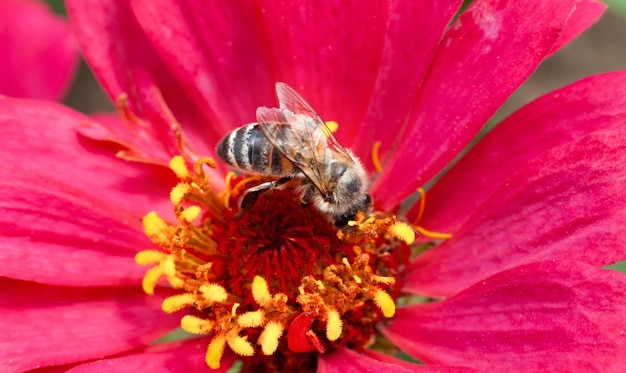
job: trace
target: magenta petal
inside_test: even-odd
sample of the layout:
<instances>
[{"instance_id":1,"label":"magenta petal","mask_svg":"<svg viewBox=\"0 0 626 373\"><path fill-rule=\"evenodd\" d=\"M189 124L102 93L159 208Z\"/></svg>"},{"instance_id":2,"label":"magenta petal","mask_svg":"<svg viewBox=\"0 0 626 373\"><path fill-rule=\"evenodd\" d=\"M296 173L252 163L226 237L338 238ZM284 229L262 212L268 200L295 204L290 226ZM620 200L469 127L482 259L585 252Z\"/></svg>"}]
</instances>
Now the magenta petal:
<instances>
[{"instance_id":1,"label":"magenta petal","mask_svg":"<svg viewBox=\"0 0 626 373\"><path fill-rule=\"evenodd\" d=\"M559 37L553 48L552 53L556 52L586 30L598 20L608 6L606 4L595 0L577 0L575 9L568 20L565 28Z\"/></svg>"},{"instance_id":2,"label":"magenta petal","mask_svg":"<svg viewBox=\"0 0 626 373\"><path fill-rule=\"evenodd\" d=\"M454 366L434 365L427 365L412 363L394 358L388 355L372 350L366 350L362 353L377 360L390 363L404 367L414 372L425 373L467 373L476 372L476 370L471 368Z\"/></svg>"},{"instance_id":3,"label":"magenta petal","mask_svg":"<svg viewBox=\"0 0 626 373\"><path fill-rule=\"evenodd\" d=\"M508 268L536 261L569 259L582 261L598 266L606 265L626 259L626 131L596 131L576 141L553 149L524 167L477 209L465 225L446 242L419 256L405 269L406 290L437 296L449 296L487 276Z\"/></svg>"},{"instance_id":4,"label":"magenta petal","mask_svg":"<svg viewBox=\"0 0 626 373\"><path fill-rule=\"evenodd\" d=\"M215 370L209 370L204 359L209 339L201 338L171 343L155 345L141 353L91 362L76 367L68 371L72 373L125 373L148 372L152 373L187 372L194 372L207 371L219 373L228 371L235 360L234 354L226 352L221 362L221 367Z\"/></svg>"},{"instance_id":5,"label":"magenta petal","mask_svg":"<svg viewBox=\"0 0 626 373\"><path fill-rule=\"evenodd\" d=\"M389 13L404 7L398 4L391 6L389 1L373 1L366 4L359 0L339 1L292 0L284 1L270 1L262 1L265 26L277 77L295 88L319 113L324 119L337 121L340 126L337 135L344 145L350 146L362 120L374 89L381 60L388 25Z\"/></svg>"},{"instance_id":6,"label":"magenta petal","mask_svg":"<svg viewBox=\"0 0 626 373\"><path fill-rule=\"evenodd\" d=\"M0 158L4 162L0 167L10 169L14 167L27 169L28 173L39 175L90 193L118 208L134 212L140 217L152 210L163 212L171 211L171 205L168 200L170 188L175 185L175 177L170 170L159 167L153 167L125 161L113 155L120 148L107 148L105 144L93 143L78 135L79 131L85 123L92 122L90 118L55 103L7 98L0 98L0 124L2 131L0 138Z\"/></svg>"},{"instance_id":7,"label":"magenta petal","mask_svg":"<svg viewBox=\"0 0 626 373\"><path fill-rule=\"evenodd\" d=\"M487 135L438 181L427 194L426 210L419 224L434 231L454 233L469 218L470 214L496 190L507 181L511 174L548 149L569 142L595 130L615 128L624 128L626 124L626 97L623 93L623 88L626 84L626 71L619 71L590 77L548 94L525 106L509 117ZM410 220L416 212L408 214Z\"/></svg>"},{"instance_id":8,"label":"magenta petal","mask_svg":"<svg viewBox=\"0 0 626 373\"><path fill-rule=\"evenodd\" d=\"M131 5L138 21L164 62L199 107L204 109L204 114L218 134L224 134L236 127L255 121L256 108L263 105L276 106L274 86L277 79L272 73L270 53L263 29L264 25L259 6L255 1L242 2L170 1L133 0Z\"/></svg>"},{"instance_id":9,"label":"magenta petal","mask_svg":"<svg viewBox=\"0 0 626 373\"><path fill-rule=\"evenodd\" d=\"M3 212L0 216L0 260L3 264L0 268L1 276L50 284L82 286L124 284L140 284L146 269L139 266L134 262L134 255L138 250L152 246L142 230L140 218L111 207L110 203L79 189L36 174L32 175L25 170L12 170L11 177L0 178L0 208ZM93 268L97 262L97 271Z\"/></svg>"},{"instance_id":10,"label":"magenta petal","mask_svg":"<svg viewBox=\"0 0 626 373\"><path fill-rule=\"evenodd\" d=\"M145 296L139 286L132 288L78 288L45 286L8 279L0 279L0 336L0 366L16 371L22 371L39 367L65 364L99 358L133 349L146 344L176 327L180 316L166 314L161 310L160 303L163 298Z\"/></svg>"},{"instance_id":11,"label":"magenta petal","mask_svg":"<svg viewBox=\"0 0 626 373\"><path fill-rule=\"evenodd\" d=\"M599 269L580 262L556 260L517 267L482 280L468 289L445 301L400 308L389 326L382 330L395 344L413 356L427 363L467 366L490 372L617 372L622 370L626 348L626 316L622 307L626 302L626 277L620 272Z\"/></svg>"},{"instance_id":12,"label":"magenta petal","mask_svg":"<svg viewBox=\"0 0 626 373\"><path fill-rule=\"evenodd\" d=\"M153 132L154 146L162 146L171 157L180 153L179 144L177 140L177 125L181 124L188 141L193 138L194 153L211 155L213 151L213 142L217 140L217 135L207 123L201 112L156 52L135 18L127 1L81 0L67 0L67 9L80 45L87 61L111 98L115 101L123 94L127 94L131 110L141 119L145 120ZM204 140L212 139L210 147Z\"/></svg>"},{"instance_id":13,"label":"magenta petal","mask_svg":"<svg viewBox=\"0 0 626 373\"><path fill-rule=\"evenodd\" d=\"M410 372L415 371L404 366L382 361L343 347L340 347L331 353L319 355L317 373L342 373L346 372L350 373L365 372Z\"/></svg>"},{"instance_id":14,"label":"magenta petal","mask_svg":"<svg viewBox=\"0 0 626 373\"><path fill-rule=\"evenodd\" d=\"M373 93L366 112L351 149L361 160L368 169L372 169L371 153L373 144L377 141L382 142L378 155L383 156L389 149L397 133L402 127L416 99L420 87L429 69L441 38L459 7L461 2L456 0L446 1L424 1L409 0L405 1L395 1L390 4L389 17L387 24L385 43L382 52L382 57Z\"/></svg>"},{"instance_id":15,"label":"magenta petal","mask_svg":"<svg viewBox=\"0 0 626 373\"><path fill-rule=\"evenodd\" d=\"M386 161L383 170L372 187L374 198L382 202L382 209L389 209L413 192L439 172L463 149L514 90L528 77L551 50L573 9L574 1L505 1L479 0L472 3L449 30L441 43L415 106L413 116L408 120L405 131L400 134L398 146Z\"/></svg>"},{"instance_id":16,"label":"magenta petal","mask_svg":"<svg viewBox=\"0 0 626 373\"><path fill-rule=\"evenodd\" d=\"M30 0L1 0L0 5L0 56L2 56L2 66L0 70L0 94L16 97L56 100L62 97L73 78L78 64L78 48L75 40L66 21L52 12L43 2Z\"/></svg>"}]
</instances>

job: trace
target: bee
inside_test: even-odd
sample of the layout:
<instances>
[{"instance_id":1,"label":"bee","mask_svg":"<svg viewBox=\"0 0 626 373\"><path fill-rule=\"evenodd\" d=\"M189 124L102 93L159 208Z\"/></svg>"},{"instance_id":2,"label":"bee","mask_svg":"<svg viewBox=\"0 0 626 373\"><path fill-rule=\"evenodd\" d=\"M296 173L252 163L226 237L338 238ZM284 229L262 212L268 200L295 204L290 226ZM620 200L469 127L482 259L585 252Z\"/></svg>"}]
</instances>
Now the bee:
<instances>
[{"instance_id":1,"label":"bee","mask_svg":"<svg viewBox=\"0 0 626 373\"><path fill-rule=\"evenodd\" d=\"M219 158L229 165L242 171L274 177L277 179L263 183L247 190L240 203L241 210L245 211L254 205L260 195L273 188L291 186L304 204L312 203L316 209L330 218L337 225L344 225L355 217L357 211L368 210L372 200L368 194L368 178L365 170L357 157L339 143L325 123L305 99L287 84L279 82L275 85L280 108L259 107L256 112L257 122L240 127L227 134L217 145L216 152Z\"/></svg>"}]
</instances>

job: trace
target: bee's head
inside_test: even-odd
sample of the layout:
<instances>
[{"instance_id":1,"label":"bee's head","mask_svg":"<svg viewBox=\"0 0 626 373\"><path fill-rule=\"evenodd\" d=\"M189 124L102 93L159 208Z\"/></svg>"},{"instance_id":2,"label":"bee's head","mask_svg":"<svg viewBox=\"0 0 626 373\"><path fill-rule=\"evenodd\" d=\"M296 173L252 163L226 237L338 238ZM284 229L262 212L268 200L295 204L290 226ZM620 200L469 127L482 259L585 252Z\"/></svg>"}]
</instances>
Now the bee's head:
<instances>
[{"instance_id":1,"label":"bee's head","mask_svg":"<svg viewBox=\"0 0 626 373\"><path fill-rule=\"evenodd\" d=\"M321 193L313 198L313 201L318 210L332 217L336 223L340 219L348 221L353 219L357 211L368 210L371 200L368 194L368 180L367 175L361 164L357 160L353 163L335 162L330 164L327 170L329 174L327 177L329 181L329 187L327 193L323 194Z\"/></svg>"}]
</instances>

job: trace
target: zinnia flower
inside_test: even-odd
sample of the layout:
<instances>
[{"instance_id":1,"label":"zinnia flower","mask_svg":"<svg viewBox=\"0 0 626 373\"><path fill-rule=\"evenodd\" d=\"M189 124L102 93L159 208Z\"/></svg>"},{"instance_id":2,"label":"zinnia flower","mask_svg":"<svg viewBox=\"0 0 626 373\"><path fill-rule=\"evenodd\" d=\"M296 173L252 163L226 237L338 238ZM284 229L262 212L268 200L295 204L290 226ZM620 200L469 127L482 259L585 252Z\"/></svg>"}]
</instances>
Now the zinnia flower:
<instances>
[{"instance_id":1,"label":"zinnia flower","mask_svg":"<svg viewBox=\"0 0 626 373\"><path fill-rule=\"evenodd\" d=\"M0 4L0 56L2 56L2 68L0 68L0 94L16 97L55 100L62 98L73 78L78 66L78 47L75 39L66 20L52 13L43 2L35 0L2 0Z\"/></svg>"},{"instance_id":2,"label":"zinnia flower","mask_svg":"<svg viewBox=\"0 0 626 373\"><path fill-rule=\"evenodd\" d=\"M625 71L593 76L542 97L504 120L424 193L422 188L464 149L503 102L541 62L597 19L604 7L594 1L476 1L455 20L460 1L402 1L370 3L306 2L96 1L68 1L68 9L87 60L120 111L122 120L88 117L53 103L6 98L0 100L2 125L2 268L1 367L14 371L61 365L79 371L188 371L212 368L227 371L235 362L248 371L619 371L624 359L626 282L623 274L601 268L626 258L626 132ZM288 190L267 192L248 211L239 211L237 202L245 190L265 180L256 176L231 174L215 157L215 143L231 130L254 121L257 106L277 107L273 86L282 80L300 92L324 119L338 122L337 138L360 158L370 175L374 211L360 213L347 226L338 228ZM200 337L163 343L154 340L179 327ZM428 365L418 365L397 359L399 349ZM407 202L416 190L422 198L412 206Z\"/></svg>"}]
</instances>

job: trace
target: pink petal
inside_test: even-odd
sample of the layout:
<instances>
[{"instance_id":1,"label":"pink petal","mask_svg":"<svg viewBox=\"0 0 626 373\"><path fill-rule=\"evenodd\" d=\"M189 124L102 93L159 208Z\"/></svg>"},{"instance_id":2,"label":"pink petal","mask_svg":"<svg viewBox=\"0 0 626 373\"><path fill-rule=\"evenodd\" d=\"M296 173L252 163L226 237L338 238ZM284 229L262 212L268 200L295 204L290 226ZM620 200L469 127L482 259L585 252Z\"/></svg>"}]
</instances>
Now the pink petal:
<instances>
[{"instance_id":1,"label":"pink petal","mask_svg":"<svg viewBox=\"0 0 626 373\"><path fill-rule=\"evenodd\" d=\"M340 1L305 1L291 0L286 2L276 1L263 1L263 16L270 49L273 53L273 66L277 71L277 78L289 84L303 95L325 120L333 120L338 122L340 126L337 135L344 145L350 146L367 108L376 82L386 36L389 19L390 12L400 11L388 1L380 1L368 2L366 6L360 0ZM404 7L398 3L397 8Z\"/></svg>"},{"instance_id":2,"label":"pink petal","mask_svg":"<svg viewBox=\"0 0 626 373\"><path fill-rule=\"evenodd\" d=\"M407 361L397 359L379 352L372 350L365 350L363 353L368 356L381 361L387 362L401 366L415 372L450 373L465 373L476 372L476 370L465 367L452 366L432 365L426 365L411 363Z\"/></svg>"},{"instance_id":3,"label":"pink petal","mask_svg":"<svg viewBox=\"0 0 626 373\"><path fill-rule=\"evenodd\" d=\"M598 266L607 265L626 258L626 150L626 131L607 130L594 132L574 142L555 148L534 160L518 172L475 211L466 224L449 240L418 257L405 271L406 290L430 295L445 296L453 294L485 277L508 268L536 261L569 259L578 260Z\"/></svg>"},{"instance_id":4,"label":"pink petal","mask_svg":"<svg viewBox=\"0 0 626 373\"><path fill-rule=\"evenodd\" d=\"M369 372L410 372L415 371L404 366L382 361L343 347L339 347L338 349L328 354L319 354L317 373L346 373Z\"/></svg>"},{"instance_id":5,"label":"pink petal","mask_svg":"<svg viewBox=\"0 0 626 373\"><path fill-rule=\"evenodd\" d=\"M152 246L143 231L139 217L111 207L110 203L79 189L36 174L32 174L23 169L11 170L11 177L0 179L0 208L3 212L0 216L0 260L3 264L0 268L0 275L18 279L35 281L50 284L83 286L125 284L140 284L146 270L135 263L134 256L138 250ZM1 171L6 171L6 167L0 167Z\"/></svg>"},{"instance_id":6,"label":"pink petal","mask_svg":"<svg viewBox=\"0 0 626 373\"><path fill-rule=\"evenodd\" d=\"M449 30L440 45L411 117L406 126L406 130L398 135L399 143L385 163L384 168L372 187L372 195L382 203L382 209L389 209L413 192L440 171L464 148L512 92L525 80L552 49L554 44L573 10L574 1L545 2L541 1L504 1L480 0L472 3L466 11Z\"/></svg>"},{"instance_id":7,"label":"pink petal","mask_svg":"<svg viewBox=\"0 0 626 373\"><path fill-rule=\"evenodd\" d=\"M131 111L146 123L145 131L151 131L154 148L162 147L168 156L162 160L158 152L153 157L165 162L172 156L179 154L183 149L177 138L179 122L184 130L185 140L191 141L193 153L213 155L213 145L208 146L203 139L217 139L198 108L155 51L132 13L127 1L76 0L67 2L68 13L86 59L110 96L115 101L123 94L127 94Z\"/></svg>"},{"instance_id":8,"label":"pink petal","mask_svg":"<svg viewBox=\"0 0 626 373\"><path fill-rule=\"evenodd\" d=\"M122 373L148 372L153 373L210 371L211 372L226 372L230 369L236 358L233 354L226 353L222 359L220 368L213 370L208 369L204 358L206 354L209 338L197 338L186 341L155 345L140 353L91 362L76 367L68 371L72 373L107 373L111 372Z\"/></svg>"},{"instance_id":9,"label":"pink petal","mask_svg":"<svg viewBox=\"0 0 626 373\"><path fill-rule=\"evenodd\" d=\"M204 109L203 113L217 134L211 141L216 144L218 137L234 128L255 121L256 108L263 105L276 106L276 98L273 87L277 79L272 72L270 53L264 32L264 25L258 2L214 2L192 1L156 1L134 0L131 5L135 15L145 34L167 66L199 107Z\"/></svg>"},{"instance_id":10,"label":"pink petal","mask_svg":"<svg viewBox=\"0 0 626 373\"><path fill-rule=\"evenodd\" d=\"M123 210L132 211L141 216L152 210L162 212L171 211L171 206L168 200L170 188L175 185L176 180L172 172L166 168L148 166L125 161L114 156L121 148L106 143L92 142L76 134L84 125L92 120L81 114L56 104L43 102L6 98L0 98L0 125L3 131L0 141L0 157L7 167L27 167L29 172L40 174L96 195L101 199Z\"/></svg>"},{"instance_id":11,"label":"pink petal","mask_svg":"<svg viewBox=\"0 0 626 373\"><path fill-rule=\"evenodd\" d=\"M626 279L622 273L599 269L581 262L557 261L534 263L499 273L476 284L446 301L400 308L389 326L381 331L407 353L427 363L467 366L489 372L574 372L617 372L622 370L626 345L626 320L623 309L626 298Z\"/></svg>"},{"instance_id":12,"label":"pink petal","mask_svg":"<svg viewBox=\"0 0 626 373\"><path fill-rule=\"evenodd\" d=\"M27 0L2 0L0 4L0 56L2 56L2 68L0 68L0 94L17 97L56 100L62 98L73 78L78 65L78 48L68 25L64 19L53 14L43 2Z\"/></svg>"},{"instance_id":13,"label":"pink petal","mask_svg":"<svg viewBox=\"0 0 626 373\"><path fill-rule=\"evenodd\" d=\"M146 270L134 264L133 256L136 251L152 246L141 229L141 216L152 210L171 213L172 207L167 199L173 182L171 171L142 166L116 159L105 145L82 140L76 135L76 130L85 117L55 104L5 98L0 100L0 124L4 130L0 141L0 172L7 177L0 178L0 204L2 208L0 238L0 257L4 264L0 270L1 275L22 279L61 285L101 285L138 283ZM93 270L94 263L98 263L98 271Z\"/></svg>"},{"instance_id":14,"label":"pink petal","mask_svg":"<svg viewBox=\"0 0 626 373\"><path fill-rule=\"evenodd\" d=\"M99 358L126 351L147 344L177 326L180 316L164 314L159 305L163 298L143 295L140 288L79 288L46 286L6 279L0 279L0 311L2 315L0 319L0 366L13 371L22 371L39 367L64 364Z\"/></svg>"},{"instance_id":15,"label":"pink petal","mask_svg":"<svg viewBox=\"0 0 626 373\"><path fill-rule=\"evenodd\" d=\"M577 0L575 10L571 15L564 30L559 37L553 48L552 53L555 53L586 30L598 20L606 8L606 4L599 1L591 0Z\"/></svg>"},{"instance_id":16,"label":"pink petal","mask_svg":"<svg viewBox=\"0 0 626 373\"><path fill-rule=\"evenodd\" d=\"M421 1L410 0L391 2L381 61L373 93L362 123L356 134L356 141L351 147L352 151L359 156L368 169L373 169L371 154L373 144L377 141L381 141L380 155L384 155L390 147L397 133L402 127L416 99L421 85L430 68L439 43L447 27L458 10L461 2L456 0L448 1Z\"/></svg>"},{"instance_id":17,"label":"pink petal","mask_svg":"<svg viewBox=\"0 0 626 373\"><path fill-rule=\"evenodd\" d=\"M454 233L469 217L474 210L502 185L506 183L511 174L548 149L569 142L595 130L613 128L624 128L626 121L626 97L623 93L623 88L626 84L626 70L589 77L566 87L548 94L517 111L487 135L453 167L447 172L427 194L425 212L419 224L431 230ZM414 211L407 216L412 219L416 212Z\"/></svg>"}]
</instances>

